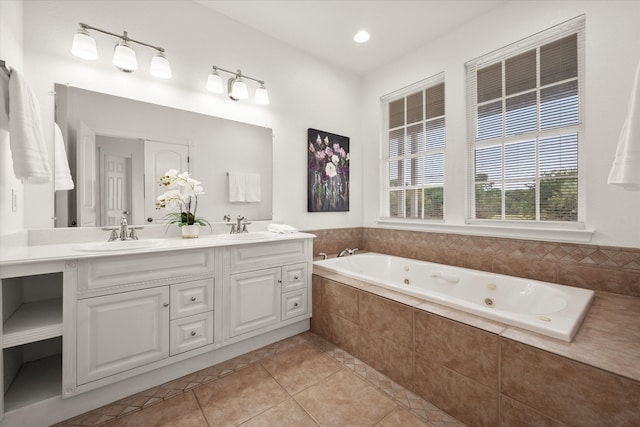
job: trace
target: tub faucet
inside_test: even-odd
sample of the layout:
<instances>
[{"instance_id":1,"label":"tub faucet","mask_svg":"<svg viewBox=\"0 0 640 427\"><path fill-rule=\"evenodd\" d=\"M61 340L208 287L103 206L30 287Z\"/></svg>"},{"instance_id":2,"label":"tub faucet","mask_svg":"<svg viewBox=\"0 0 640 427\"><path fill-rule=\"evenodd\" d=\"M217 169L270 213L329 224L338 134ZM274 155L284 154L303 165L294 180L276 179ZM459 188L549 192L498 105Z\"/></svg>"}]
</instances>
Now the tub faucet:
<instances>
[{"instance_id":1,"label":"tub faucet","mask_svg":"<svg viewBox=\"0 0 640 427\"><path fill-rule=\"evenodd\" d=\"M338 257L342 257L348 255L353 256L351 255L355 255L356 251L360 250L357 248L352 248L354 249L348 248L344 248L338 255Z\"/></svg>"}]
</instances>

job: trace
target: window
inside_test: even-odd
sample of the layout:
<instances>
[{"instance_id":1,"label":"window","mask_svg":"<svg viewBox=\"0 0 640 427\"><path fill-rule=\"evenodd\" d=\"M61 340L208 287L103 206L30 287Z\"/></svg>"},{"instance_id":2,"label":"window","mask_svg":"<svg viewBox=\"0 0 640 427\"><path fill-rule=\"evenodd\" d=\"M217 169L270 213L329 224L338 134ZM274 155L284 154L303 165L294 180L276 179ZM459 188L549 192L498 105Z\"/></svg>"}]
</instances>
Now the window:
<instances>
[{"instance_id":1,"label":"window","mask_svg":"<svg viewBox=\"0 0 640 427\"><path fill-rule=\"evenodd\" d=\"M382 98L383 113L385 126L383 155L384 173L384 196L382 217L424 219L443 219L444 209L444 159L445 137L445 107L443 75L439 75L414 85L409 88Z\"/></svg>"},{"instance_id":2,"label":"window","mask_svg":"<svg viewBox=\"0 0 640 427\"><path fill-rule=\"evenodd\" d=\"M507 220L537 222L582 222L579 150L582 132L581 113L584 21L581 17L486 56L467 63L469 139L470 195L470 218L477 220Z\"/></svg>"}]
</instances>

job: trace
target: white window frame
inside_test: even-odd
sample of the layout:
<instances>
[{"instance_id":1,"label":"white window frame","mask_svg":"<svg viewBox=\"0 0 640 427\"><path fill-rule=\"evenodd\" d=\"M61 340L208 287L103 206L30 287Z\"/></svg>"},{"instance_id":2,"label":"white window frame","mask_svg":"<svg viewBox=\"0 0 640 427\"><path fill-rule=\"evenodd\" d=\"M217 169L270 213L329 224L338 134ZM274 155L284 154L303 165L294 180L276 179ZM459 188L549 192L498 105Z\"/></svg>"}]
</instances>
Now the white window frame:
<instances>
[{"instance_id":1,"label":"white window frame","mask_svg":"<svg viewBox=\"0 0 640 427\"><path fill-rule=\"evenodd\" d=\"M443 218L439 219L433 218L420 218L406 217L406 211L404 217L390 217L389 195L391 191L403 189L418 189L442 187L444 193L442 198L446 198L446 186L444 177L446 165L446 101L445 104L445 114L428 120L445 119L445 143L442 148L430 150L422 153L435 154L442 154L443 158L443 181L442 186L434 184L423 184L406 187L390 187L389 181L389 104L399 99L403 98L420 91L424 92L430 88L445 83L444 73L442 72L394 92L388 94L381 97L382 123L380 151L380 163L381 167L380 182L381 183L380 218L395 221L399 221L407 223L413 222L428 223L443 223L445 214L443 211ZM424 118L426 114L426 108L423 103L424 110L423 114L423 123L428 122ZM409 158L414 157L416 155L406 154L401 158ZM445 204L443 199L443 210ZM406 131L406 123L404 126Z\"/></svg>"},{"instance_id":2,"label":"white window frame","mask_svg":"<svg viewBox=\"0 0 640 427\"><path fill-rule=\"evenodd\" d=\"M585 197L585 180L584 143L585 139L584 124L584 36L585 19L583 15L568 21L520 41L468 62L465 64L467 72L467 133L468 167L467 199L468 203L466 223L493 227L519 227L532 228L585 229L586 208ZM476 144L478 104L477 99L476 73L478 69L500 62L517 55L576 33L577 37L578 83L579 109L578 124L574 127L578 137L578 212L577 221L556 221L497 219L477 219L475 212L475 148L483 143ZM553 132L543 132L538 130L537 135L551 136ZM539 202L536 197L536 212L539 208ZM503 145L507 141L508 137L503 137ZM566 127L562 133L566 133Z\"/></svg>"}]
</instances>

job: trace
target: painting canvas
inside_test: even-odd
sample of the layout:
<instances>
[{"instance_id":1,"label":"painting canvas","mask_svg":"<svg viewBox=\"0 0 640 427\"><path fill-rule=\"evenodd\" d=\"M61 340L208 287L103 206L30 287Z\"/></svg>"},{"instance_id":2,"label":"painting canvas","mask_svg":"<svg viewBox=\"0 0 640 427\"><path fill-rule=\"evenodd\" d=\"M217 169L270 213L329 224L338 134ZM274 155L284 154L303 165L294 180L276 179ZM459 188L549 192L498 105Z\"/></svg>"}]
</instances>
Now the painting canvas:
<instances>
[{"instance_id":1,"label":"painting canvas","mask_svg":"<svg viewBox=\"0 0 640 427\"><path fill-rule=\"evenodd\" d=\"M309 128L308 133L308 212L332 212L349 211L349 164L350 160L349 149L349 138L331 133Z\"/></svg>"}]
</instances>

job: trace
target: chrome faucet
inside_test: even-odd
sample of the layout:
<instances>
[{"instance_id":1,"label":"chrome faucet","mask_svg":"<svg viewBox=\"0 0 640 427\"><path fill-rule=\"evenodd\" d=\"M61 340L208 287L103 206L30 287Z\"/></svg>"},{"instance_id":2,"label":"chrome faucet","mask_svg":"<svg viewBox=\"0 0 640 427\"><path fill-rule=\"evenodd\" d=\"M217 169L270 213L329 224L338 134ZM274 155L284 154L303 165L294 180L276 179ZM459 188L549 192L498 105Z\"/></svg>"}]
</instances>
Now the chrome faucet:
<instances>
[{"instance_id":1,"label":"chrome faucet","mask_svg":"<svg viewBox=\"0 0 640 427\"><path fill-rule=\"evenodd\" d=\"M127 221L126 216L123 215L120 219L120 228L119 239L121 240L125 240L129 239L128 233L129 235L128 225Z\"/></svg>"},{"instance_id":2,"label":"chrome faucet","mask_svg":"<svg viewBox=\"0 0 640 427\"><path fill-rule=\"evenodd\" d=\"M352 256L353 255L360 249L356 248L352 248L354 249L348 248L344 248L338 255L338 257L342 257L348 255Z\"/></svg>"},{"instance_id":3,"label":"chrome faucet","mask_svg":"<svg viewBox=\"0 0 640 427\"><path fill-rule=\"evenodd\" d=\"M230 215L224 215L223 220L227 221L227 225L231 226L230 234L243 233L248 233L247 225L252 223L248 221L246 217L238 215L235 223L230 223L231 219Z\"/></svg>"},{"instance_id":4,"label":"chrome faucet","mask_svg":"<svg viewBox=\"0 0 640 427\"><path fill-rule=\"evenodd\" d=\"M136 231L145 228L141 226L129 226L127 222L126 216L123 215L120 219L120 227L106 227L101 229L103 230L111 232L108 241L111 242L117 240L138 240L138 237Z\"/></svg>"},{"instance_id":5,"label":"chrome faucet","mask_svg":"<svg viewBox=\"0 0 640 427\"><path fill-rule=\"evenodd\" d=\"M251 224L252 223L248 221L246 217L242 216L238 216L237 218L237 222L236 229L237 233L248 233L248 230L246 226L247 224Z\"/></svg>"}]
</instances>

